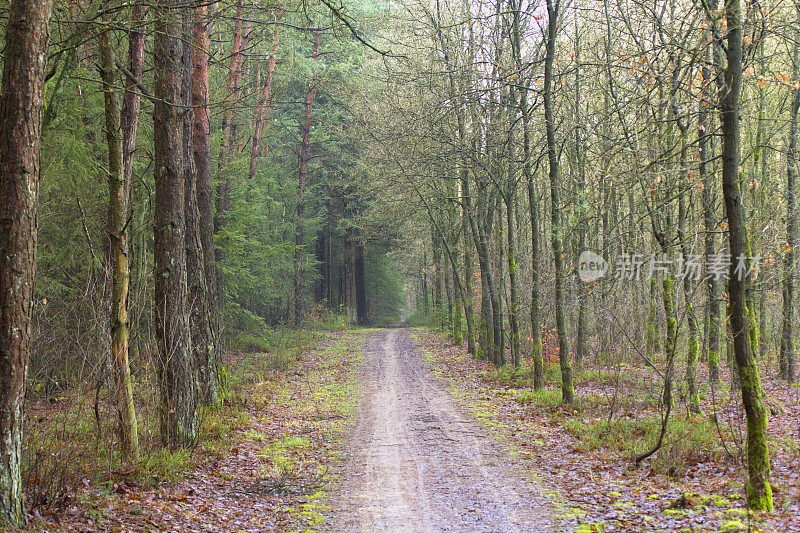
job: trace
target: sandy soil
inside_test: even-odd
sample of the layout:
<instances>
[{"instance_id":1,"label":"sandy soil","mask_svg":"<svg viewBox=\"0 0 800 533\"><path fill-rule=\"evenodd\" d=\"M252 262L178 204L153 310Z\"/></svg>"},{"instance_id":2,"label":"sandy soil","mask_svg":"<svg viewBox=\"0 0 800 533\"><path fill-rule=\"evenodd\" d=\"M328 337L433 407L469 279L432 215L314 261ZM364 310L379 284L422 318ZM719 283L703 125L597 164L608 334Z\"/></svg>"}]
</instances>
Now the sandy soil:
<instances>
[{"instance_id":1,"label":"sandy soil","mask_svg":"<svg viewBox=\"0 0 800 533\"><path fill-rule=\"evenodd\" d=\"M552 511L546 496L520 473L504 447L489 436L475 420L458 406L415 352L407 329L390 329L370 334L363 366L363 390L358 422L347 448L340 484L330 503L333 515L329 521L331 531L472 531L489 532L554 530Z\"/></svg>"}]
</instances>

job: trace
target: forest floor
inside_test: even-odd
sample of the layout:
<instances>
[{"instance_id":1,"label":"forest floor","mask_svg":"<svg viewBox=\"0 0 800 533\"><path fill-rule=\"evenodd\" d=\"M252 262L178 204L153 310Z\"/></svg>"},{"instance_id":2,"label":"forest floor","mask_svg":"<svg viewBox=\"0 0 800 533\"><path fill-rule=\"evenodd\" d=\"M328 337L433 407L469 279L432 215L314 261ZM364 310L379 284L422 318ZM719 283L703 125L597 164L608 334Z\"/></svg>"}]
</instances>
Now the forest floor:
<instances>
[{"instance_id":1,"label":"forest floor","mask_svg":"<svg viewBox=\"0 0 800 533\"><path fill-rule=\"evenodd\" d=\"M560 530L590 531L800 531L800 482L798 436L800 413L797 389L765 376L763 383L774 415L770 417L773 486L776 512L770 516L745 512L742 443L745 429L739 400L726 383L711 389L704 371L700 374L702 415L688 416L680 383L677 387L678 403L673 410L664 446L636 470L632 457L651 448L656 441L661 419L658 404L660 381L653 370L620 361L586 368L576 374L576 404L568 407L560 405L560 382L552 353L546 368L546 389L534 392L529 368L518 371L492 369L486 362L473 359L463 348L455 347L441 335L417 329L412 337L418 351L459 400L536 475L541 485L549 488L559 509L555 516Z\"/></svg>"},{"instance_id":2,"label":"forest floor","mask_svg":"<svg viewBox=\"0 0 800 533\"><path fill-rule=\"evenodd\" d=\"M742 459L743 418L736 397L725 383L711 389L702 370L699 378L703 415L688 417L681 383L664 447L635 470L631 457L653 446L660 426L659 381L655 372L622 359L585 367L576 374L576 404L560 406L558 364L548 354L545 390L533 391L530 368L497 370L454 346L443 335L423 329L362 330L318 331L287 338L277 353L261 353L257 344L226 359L230 392L225 408L204 412L200 445L192 451L159 452L154 429L143 429L145 458L137 468L81 465L99 449L90 438L95 413L63 426L70 426L47 445L37 424L52 425L71 400L39 401L29 407L29 446L40 446L34 457L51 458L53 465L27 475L28 491L42 500L31 509L28 531L207 531L211 532L415 530L430 531L800 531L799 409L798 390L768 377L763 380L774 413L770 421L776 513L769 516L745 512Z\"/></svg>"},{"instance_id":3,"label":"forest floor","mask_svg":"<svg viewBox=\"0 0 800 533\"><path fill-rule=\"evenodd\" d=\"M69 485L57 509L45 504L34 509L29 520L28 531L133 532L231 532L300 531L315 529L324 522L322 497L330 479L330 472L356 412L358 393L357 373L363 353L366 330L313 333L318 348L296 354L287 364L276 364L274 354L246 353L229 356L226 361L229 380L242 381L223 409L205 413L201 425L201 443L179 466L183 471L162 480L142 479L142 472L153 475L152 458L148 457L135 473L132 469L106 472L97 477L85 472L83 480L72 473L64 477ZM33 416L52 407L45 402L45 406L35 406Z\"/></svg>"}]
</instances>

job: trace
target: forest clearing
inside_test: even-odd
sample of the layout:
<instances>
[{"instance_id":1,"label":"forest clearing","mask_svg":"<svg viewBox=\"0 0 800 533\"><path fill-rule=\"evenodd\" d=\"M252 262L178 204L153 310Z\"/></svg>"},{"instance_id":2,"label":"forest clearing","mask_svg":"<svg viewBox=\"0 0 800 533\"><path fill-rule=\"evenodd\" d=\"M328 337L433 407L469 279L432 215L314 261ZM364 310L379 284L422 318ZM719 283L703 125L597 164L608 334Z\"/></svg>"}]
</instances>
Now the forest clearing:
<instances>
[{"instance_id":1,"label":"forest clearing","mask_svg":"<svg viewBox=\"0 0 800 533\"><path fill-rule=\"evenodd\" d=\"M18 531L800 531L800 390L797 365L798 134L800 130L800 0L6 0L0 11L0 529Z\"/></svg>"}]
</instances>

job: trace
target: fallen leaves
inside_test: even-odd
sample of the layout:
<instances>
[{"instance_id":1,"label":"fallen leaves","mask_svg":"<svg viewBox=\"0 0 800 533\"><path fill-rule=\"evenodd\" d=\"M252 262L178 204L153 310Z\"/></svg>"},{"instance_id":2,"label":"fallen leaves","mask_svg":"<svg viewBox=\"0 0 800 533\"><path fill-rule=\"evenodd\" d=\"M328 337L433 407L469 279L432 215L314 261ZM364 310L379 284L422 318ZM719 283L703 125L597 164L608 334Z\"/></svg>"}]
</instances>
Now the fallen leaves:
<instances>
[{"instance_id":1,"label":"fallen leaves","mask_svg":"<svg viewBox=\"0 0 800 533\"><path fill-rule=\"evenodd\" d=\"M796 439L800 425L798 390L771 378L764 371L763 386L777 408L770 420L770 433L776 449L772 459L772 479L775 486L776 512L770 516L745 512L743 492L745 472L734 459L717 456L693 456L684 471L671 476L655 471L649 463L635 470L630 456L607 448L600 442L589 445L564 426L595 424L608 418L611 406L615 407L612 418L634 422L652 415L653 407L643 400L651 370L633 367L613 380L591 368L584 368L584 375L594 379L579 379L576 385L576 405L569 408L547 404L548 391L541 395L538 402L522 406L518 399L528 388L512 394L486 377L492 369L486 362L475 360L460 347L455 347L440 335L418 330L413 337L435 373L447 382L457 399L464 402L476 416L504 441L546 489L554 489L555 499L564 502L558 518L564 530L595 531L706 531L733 530L743 523L754 531L800 531L800 472L796 469L800 453ZM717 414L723 432L731 432L731 439L726 444L735 455L742 422L740 402L736 396L728 398L727 385L722 384L702 401L703 412ZM703 370L698 380L708 382Z\"/></svg>"},{"instance_id":2,"label":"fallen leaves","mask_svg":"<svg viewBox=\"0 0 800 533\"><path fill-rule=\"evenodd\" d=\"M243 417L234 411L217 414L225 420L209 419L207 423L228 423L232 429L221 448L198 447L193 454L195 467L176 483L163 483L146 489L126 482L113 482L103 486L87 483L79 489L68 508L58 513L33 513L30 527L37 531L114 531L249 532L305 530L322 524L324 506L318 502L330 479L329 473L347 432L357 397L356 371L364 337L363 332L337 332L326 334L327 339L316 349L305 355L287 372L276 372L268 382L254 382L243 392L240 404L249 416Z\"/></svg>"}]
</instances>

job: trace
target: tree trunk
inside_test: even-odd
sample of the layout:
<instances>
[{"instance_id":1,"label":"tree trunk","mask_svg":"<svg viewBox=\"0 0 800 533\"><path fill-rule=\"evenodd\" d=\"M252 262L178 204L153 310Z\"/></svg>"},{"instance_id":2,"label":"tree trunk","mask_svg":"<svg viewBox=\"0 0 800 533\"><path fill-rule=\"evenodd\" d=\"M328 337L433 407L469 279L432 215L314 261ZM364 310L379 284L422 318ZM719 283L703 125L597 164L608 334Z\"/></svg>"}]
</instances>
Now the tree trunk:
<instances>
[{"instance_id":1,"label":"tree trunk","mask_svg":"<svg viewBox=\"0 0 800 533\"><path fill-rule=\"evenodd\" d=\"M355 263L354 268L356 309L357 323L362 326L367 324L368 320L367 314L368 310L367 306L366 277L364 250L364 245L359 243L355 245Z\"/></svg>"},{"instance_id":2,"label":"tree trunk","mask_svg":"<svg viewBox=\"0 0 800 533\"><path fill-rule=\"evenodd\" d=\"M731 326L734 343L735 358L741 385L742 398L747 420L748 502L750 508L769 511L773 509L772 493L769 481L770 475L770 462L766 431L768 422L759 375L751 345L746 295L747 277L738 275L736 271L737 258L746 256L748 247L746 217L739 187L740 145L740 97L742 81L742 64L743 60L741 7L737 0L726 0L725 11L727 26L727 63L724 86L720 90L720 107L722 127L722 182L725 210L729 228L729 247L732 258L728 288Z\"/></svg>"},{"instance_id":3,"label":"tree trunk","mask_svg":"<svg viewBox=\"0 0 800 533\"><path fill-rule=\"evenodd\" d=\"M194 144L193 140L194 128L193 90L194 82L193 41L185 40L182 47L182 76L181 99L185 108L181 112L183 124L182 147L183 145L184 198L186 231L185 236L188 302L192 354L197 368L200 399L205 405L216 405L219 401L218 369L215 354L215 340L212 325L212 315L215 305L214 301L210 299L206 283L205 260L201 237L197 189L197 173L194 155ZM183 33L187 35L193 32L193 12L190 4L185 4L183 11Z\"/></svg>"},{"instance_id":4,"label":"tree trunk","mask_svg":"<svg viewBox=\"0 0 800 533\"><path fill-rule=\"evenodd\" d=\"M539 230L538 225L539 221L535 188L535 181L531 167L531 148L528 97L529 86L527 82L521 84L519 103L523 126L523 137L522 141L523 155L523 174L527 188L531 226L531 299L530 314L532 347L531 354L534 365L534 389L540 389L543 385L543 366L541 328L539 316ZM515 64L520 76L524 80L521 48L520 19L521 2L514 0L509 4L513 11L512 28L512 47Z\"/></svg>"},{"instance_id":5,"label":"tree trunk","mask_svg":"<svg viewBox=\"0 0 800 533\"><path fill-rule=\"evenodd\" d=\"M128 303L129 281L127 234L128 198L130 187L124 172L120 101L119 93L116 89L119 76L115 55L110 40L110 31L103 31L98 36L105 115L106 138L108 150L108 175L109 197L107 228L109 239L106 258L110 276L108 280L111 286L110 319L110 355L114 387L117 430L122 460L129 462L138 462L139 454L137 420L134 407L128 353L129 330L128 323ZM103 15L104 22L110 23L110 15Z\"/></svg>"},{"instance_id":6,"label":"tree trunk","mask_svg":"<svg viewBox=\"0 0 800 533\"><path fill-rule=\"evenodd\" d=\"M267 65L267 74L262 96L261 103L256 110L250 157L250 164L248 176L249 187L252 187L252 183L255 176L259 154L259 147L265 122L269 120L271 109L271 98L273 82L273 77L276 61L276 55L278 48L280 35L279 30L279 26L274 25L273 47Z\"/></svg>"},{"instance_id":7,"label":"tree trunk","mask_svg":"<svg viewBox=\"0 0 800 533\"><path fill-rule=\"evenodd\" d=\"M193 446L197 439L197 380L192 356L187 299L185 208L185 179L183 171L183 132L181 82L182 55L181 26L178 22L181 11L178 0L166 0L156 6L156 16L154 46L155 88L154 125L155 193L154 234L155 266L155 322L157 346L156 355L161 404L159 414L162 444L169 447Z\"/></svg>"},{"instance_id":8,"label":"tree trunk","mask_svg":"<svg viewBox=\"0 0 800 533\"><path fill-rule=\"evenodd\" d=\"M574 94L575 116L575 129L574 133L575 155L578 177L578 208L576 209L578 229L578 248L575 252L576 263L579 255L586 249L587 217L586 185L585 164L583 153L583 139L581 133L583 124L580 112L581 103L580 82L580 27L576 19L575 30L575 81ZM577 365L580 370L588 351L587 342L587 318L589 286L577 275L578 307L575 359ZM576 9L576 17L579 13Z\"/></svg>"},{"instance_id":9,"label":"tree trunk","mask_svg":"<svg viewBox=\"0 0 800 533\"><path fill-rule=\"evenodd\" d=\"M130 187L133 170L133 156L135 151L138 127L138 121L141 104L141 98L136 85L142 81L144 62L144 51L145 37L143 30L146 8L138 3L131 6L131 29L128 36L128 71L132 77L125 76L123 85L125 89L121 113L123 142L123 177L126 189L124 195L127 202L130 197Z\"/></svg>"},{"instance_id":10,"label":"tree trunk","mask_svg":"<svg viewBox=\"0 0 800 533\"><path fill-rule=\"evenodd\" d=\"M551 239L554 257L555 275L555 319L559 348L559 357L562 381L562 401L566 404L573 404L574 394L564 311L564 277L563 254L561 236L562 231L560 213L559 174L559 157L555 134L555 125L553 113L552 90L552 74L555 52L560 0L547 0L548 23L543 94L544 98L545 123L549 169L549 177L551 193Z\"/></svg>"},{"instance_id":11,"label":"tree trunk","mask_svg":"<svg viewBox=\"0 0 800 533\"><path fill-rule=\"evenodd\" d=\"M795 350L793 325L795 320L794 284L795 280L795 248L798 243L797 204L796 194L797 164L798 110L800 109L800 88L794 88L792 92L790 112L790 122L787 152L787 174L786 191L787 203L786 232L787 244L783 262L784 274L782 294L783 302L782 334L779 358L779 376L791 383L795 381ZM800 78L800 43L796 39L792 58L793 66L793 80ZM796 8L800 19L800 3ZM796 31L796 35L800 36L800 31Z\"/></svg>"},{"instance_id":12,"label":"tree trunk","mask_svg":"<svg viewBox=\"0 0 800 533\"><path fill-rule=\"evenodd\" d=\"M208 324L210 331L211 350L203 352L204 358L200 359L198 368L202 393L202 400L208 405L218 404L224 391L220 391L218 375L222 351L219 318L219 301L217 297L217 281L215 259L213 214L213 189L211 173L211 150L209 92L209 79L210 29L211 21L208 3L200 1L194 9L194 19L192 57L193 69L191 101L193 110L192 147L195 166L194 183L200 245L202 252L202 267L204 291L199 297L203 306L208 314Z\"/></svg>"},{"instance_id":13,"label":"tree trunk","mask_svg":"<svg viewBox=\"0 0 800 533\"><path fill-rule=\"evenodd\" d=\"M713 136L710 131L710 116L709 111L711 104L711 71L707 64L711 58L713 43L706 50L706 60L702 69L702 95L699 102L698 121L699 165L699 177L703 185L702 201L705 236L704 241L705 266L707 271L712 262L715 252L715 209L716 199L714 191L715 183L713 172L709 172L708 167L713 157L714 147ZM705 358L707 362L710 381L715 384L719 382L719 333L720 311L718 284L715 276L707 276L705 285L706 289L706 327L707 333Z\"/></svg>"},{"instance_id":14,"label":"tree trunk","mask_svg":"<svg viewBox=\"0 0 800 533\"><path fill-rule=\"evenodd\" d=\"M465 314L467 329L467 350L469 354L474 355L477 353L476 346L475 329L474 310L473 287L472 282L473 270L472 257L470 249L468 222L468 213L462 202L470 201L463 192L463 182L468 179L466 176L466 169L464 169L463 174L461 178L462 190L461 228L460 228L463 247L464 271L465 281L464 285L465 293Z\"/></svg>"},{"instance_id":15,"label":"tree trunk","mask_svg":"<svg viewBox=\"0 0 800 533\"><path fill-rule=\"evenodd\" d=\"M508 245L508 255L507 259L509 272L509 292L510 296L509 305L509 320L511 339L512 364L516 367L519 367L521 363L520 340L520 332L518 320L518 300L516 250L515 247L516 238L514 228L514 212L516 196L511 190L506 201L506 206Z\"/></svg>"},{"instance_id":16,"label":"tree trunk","mask_svg":"<svg viewBox=\"0 0 800 533\"><path fill-rule=\"evenodd\" d=\"M300 163L298 175L298 189L297 222L295 237L295 268L294 291L295 306L294 323L295 327L299 327L303 324L304 312L303 248L304 240L304 221L305 193L310 144L310 130L313 105L317 90L317 75L315 71L309 83L306 102L304 120L302 124L302 137L300 155ZM316 60L318 56L320 36L320 31L314 31L312 60Z\"/></svg>"},{"instance_id":17,"label":"tree trunk","mask_svg":"<svg viewBox=\"0 0 800 533\"><path fill-rule=\"evenodd\" d=\"M689 408L692 413L700 413L697 380L697 368L699 352L698 329L697 319L692 299L692 287L690 275L683 275L683 287L685 306L685 315L688 327L687 348L686 379L689 395ZM689 210L686 205L684 185L686 182L685 173L682 171L681 189L679 195L679 237L682 259L684 267L689 260L689 256L685 228ZM687 148L684 138L682 148L681 169L688 169L688 162L685 157Z\"/></svg>"},{"instance_id":18,"label":"tree trunk","mask_svg":"<svg viewBox=\"0 0 800 533\"><path fill-rule=\"evenodd\" d=\"M345 281L344 285L345 297L345 305L348 317L352 324L357 324L358 319L357 310L356 281L356 247L353 236L348 236L345 249Z\"/></svg>"},{"instance_id":19,"label":"tree trunk","mask_svg":"<svg viewBox=\"0 0 800 533\"><path fill-rule=\"evenodd\" d=\"M515 141L514 130L517 118L516 113L517 100L514 85L509 85L506 106L508 112L507 135L507 143L508 157L506 165L506 175L507 189L505 193L507 246L507 265L509 273L509 306L508 310L510 334L511 359L514 366L519 367L521 363L519 315L518 278L516 255L515 215L516 205L516 179L513 162L515 161Z\"/></svg>"},{"instance_id":20,"label":"tree trunk","mask_svg":"<svg viewBox=\"0 0 800 533\"><path fill-rule=\"evenodd\" d=\"M23 426L23 406L30 346L32 297L34 288L36 265L38 185L40 169L40 144L42 117L43 81L53 0L16 0L11 2L7 14L2 85L0 89L0 499L0 521L13 528L23 525L25 519L21 475L21 453Z\"/></svg>"}]
</instances>

